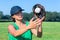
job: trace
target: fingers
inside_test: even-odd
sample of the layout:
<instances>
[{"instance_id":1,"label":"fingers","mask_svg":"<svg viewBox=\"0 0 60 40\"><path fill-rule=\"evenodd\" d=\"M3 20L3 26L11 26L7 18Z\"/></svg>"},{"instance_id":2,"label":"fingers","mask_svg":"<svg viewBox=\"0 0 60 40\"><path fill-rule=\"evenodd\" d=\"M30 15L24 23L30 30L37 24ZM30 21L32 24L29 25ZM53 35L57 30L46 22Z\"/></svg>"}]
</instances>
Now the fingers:
<instances>
[{"instance_id":1,"label":"fingers","mask_svg":"<svg viewBox=\"0 0 60 40\"><path fill-rule=\"evenodd\" d=\"M42 21L38 19L33 22L36 24L40 24L41 22Z\"/></svg>"},{"instance_id":2,"label":"fingers","mask_svg":"<svg viewBox=\"0 0 60 40\"><path fill-rule=\"evenodd\" d=\"M39 18L37 18L34 22L40 21L39 20Z\"/></svg>"},{"instance_id":3,"label":"fingers","mask_svg":"<svg viewBox=\"0 0 60 40\"><path fill-rule=\"evenodd\" d=\"M40 20L42 19L38 18L34 21L33 20L35 19L33 18L29 21L33 22L34 22L35 25L40 25L42 21Z\"/></svg>"},{"instance_id":4,"label":"fingers","mask_svg":"<svg viewBox=\"0 0 60 40\"><path fill-rule=\"evenodd\" d=\"M39 25L41 25L41 23L36 24Z\"/></svg>"},{"instance_id":5,"label":"fingers","mask_svg":"<svg viewBox=\"0 0 60 40\"><path fill-rule=\"evenodd\" d=\"M43 21L45 17L44 15L41 19L41 21Z\"/></svg>"},{"instance_id":6,"label":"fingers","mask_svg":"<svg viewBox=\"0 0 60 40\"><path fill-rule=\"evenodd\" d=\"M33 18L29 21L33 21L35 19Z\"/></svg>"}]
</instances>

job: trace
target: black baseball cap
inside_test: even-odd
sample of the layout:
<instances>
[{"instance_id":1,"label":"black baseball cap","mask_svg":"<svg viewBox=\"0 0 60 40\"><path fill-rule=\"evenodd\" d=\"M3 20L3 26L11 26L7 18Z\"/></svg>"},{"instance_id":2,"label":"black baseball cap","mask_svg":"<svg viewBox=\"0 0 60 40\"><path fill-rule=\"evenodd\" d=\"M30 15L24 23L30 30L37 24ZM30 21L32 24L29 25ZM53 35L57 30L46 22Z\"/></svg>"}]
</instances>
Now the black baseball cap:
<instances>
[{"instance_id":1,"label":"black baseball cap","mask_svg":"<svg viewBox=\"0 0 60 40\"><path fill-rule=\"evenodd\" d=\"M13 6L10 11L10 14L13 15L18 12L20 11L20 12L25 10L18 6Z\"/></svg>"}]
</instances>

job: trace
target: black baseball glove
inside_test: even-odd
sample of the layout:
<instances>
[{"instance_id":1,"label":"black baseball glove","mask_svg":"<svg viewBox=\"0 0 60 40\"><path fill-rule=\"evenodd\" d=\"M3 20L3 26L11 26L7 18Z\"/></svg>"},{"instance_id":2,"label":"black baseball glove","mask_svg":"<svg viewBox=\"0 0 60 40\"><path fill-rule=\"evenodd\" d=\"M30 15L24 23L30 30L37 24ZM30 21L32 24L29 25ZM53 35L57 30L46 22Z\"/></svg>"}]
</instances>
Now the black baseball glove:
<instances>
[{"instance_id":1,"label":"black baseball glove","mask_svg":"<svg viewBox=\"0 0 60 40\"><path fill-rule=\"evenodd\" d=\"M42 19L41 18L46 15L45 8L40 4L36 4L33 6L33 10L34 16L35 14L38 18Z\"/></svg>"}]
</instances>

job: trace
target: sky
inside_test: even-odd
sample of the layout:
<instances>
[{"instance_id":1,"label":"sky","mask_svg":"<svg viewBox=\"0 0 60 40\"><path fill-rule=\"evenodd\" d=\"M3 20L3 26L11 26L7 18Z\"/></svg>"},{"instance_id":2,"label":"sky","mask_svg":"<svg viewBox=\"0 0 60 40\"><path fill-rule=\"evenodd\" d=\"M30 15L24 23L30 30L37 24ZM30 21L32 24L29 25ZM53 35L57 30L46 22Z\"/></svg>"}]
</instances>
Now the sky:
<instances>
[{"instance_id":1,"label":"sky","mask_svg":"<svg viewBox=\"0 0 60 40\"><path fill-rule=\"evenodd\" d=\"M60 0L0 0L0 11L3 11L3 14L6 15L10 15L10 11L11 7L15 6L19 6L25 10L24 12L30 13L32 11L32 7L36 4L38 3L44 6L46 11L51 11L52 12L57 11L55 12L60 12Z\"/></svg>"}]
</instances>

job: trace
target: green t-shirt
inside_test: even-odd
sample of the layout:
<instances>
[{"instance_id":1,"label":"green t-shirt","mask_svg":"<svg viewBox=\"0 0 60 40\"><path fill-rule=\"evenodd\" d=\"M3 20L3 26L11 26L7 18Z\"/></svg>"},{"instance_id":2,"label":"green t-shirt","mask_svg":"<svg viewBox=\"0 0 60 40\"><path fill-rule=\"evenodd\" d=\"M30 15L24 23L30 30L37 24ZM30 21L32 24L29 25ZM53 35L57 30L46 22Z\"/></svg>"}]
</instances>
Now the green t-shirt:
<instances>
[{"instance_id":1,"label":"green t-shirt","mask_svg":"<svg viewBox=\"0 0 60 40\"><path fill-rule=\"evenodd\" d=\"M27 31L22 34L22 35L15 37L11 34L8 32L9 40L32 40L32 35L31 30L27 30ZM13 24L15 29L18 30L19 30L19 28L16 24L15 22L14 24ZM29 22L26 22L26 26L28 26ZM11 30L12 30L12 29L11 28Z\"/></svg>"}]
</instances>

